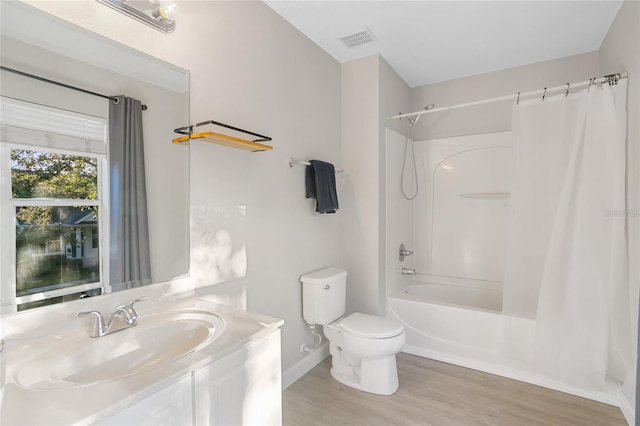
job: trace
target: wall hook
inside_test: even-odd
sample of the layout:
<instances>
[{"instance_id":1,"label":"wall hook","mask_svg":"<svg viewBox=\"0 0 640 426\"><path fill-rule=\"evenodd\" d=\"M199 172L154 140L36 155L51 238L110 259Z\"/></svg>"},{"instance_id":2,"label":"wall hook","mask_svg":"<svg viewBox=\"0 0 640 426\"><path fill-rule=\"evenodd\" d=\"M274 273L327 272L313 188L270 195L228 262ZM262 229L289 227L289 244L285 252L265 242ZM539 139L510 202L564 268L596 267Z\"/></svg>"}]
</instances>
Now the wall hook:
<instances>
[{"instance_id":1,"label":"wall hook","mask_svg":"<svg viewBox=\"0 0 640 426\"><path fill-rule=\"evenodd\" d=\"M545 86L544 91L542 98L542 102L543 101L545 100L547 88Z\"/></svg>"},{"instance_id":2,"label":"wall hook","mask_svg":"<svg viewBox=\"0 0 640 426\"><path fill-rule=\"evenodd\" d=\"M521 92L518 92L517 99L517 105L519 105L520 95Z\"/></svg>"},{"instance_id":3,"label":"wall hook","mask_svg":"<svg viewBox=\"0 0 640 426\"><path fill-rule=\"evenodd\" d=\"M567 88L565 93L565 97L567 97L569 94L570 87L570 83L565 83L567 84Z\"/></svg>"}]
</instances>

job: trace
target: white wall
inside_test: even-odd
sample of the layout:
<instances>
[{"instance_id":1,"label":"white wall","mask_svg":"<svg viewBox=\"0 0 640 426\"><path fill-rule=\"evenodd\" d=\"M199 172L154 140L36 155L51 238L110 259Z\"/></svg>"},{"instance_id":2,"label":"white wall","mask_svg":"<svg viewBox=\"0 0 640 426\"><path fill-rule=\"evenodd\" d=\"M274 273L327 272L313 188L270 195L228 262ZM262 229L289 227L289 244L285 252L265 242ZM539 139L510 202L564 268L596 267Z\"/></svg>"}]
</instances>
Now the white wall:
<instances>
[{"instance_id":1,"label":"white wall","mask_svg":"<svg viewBox=\"0 0 640 426\"><path fill-rule=\"evenodd\" d=\"M302 317L300 275L330 265L344 266L340 224L347 208L344 204L344 188L337 188L341 209L335 215L317 215L313 200L306 200L304 193L304 167L288 168L287 158L320 159L341 166L341 76L339 63L261 2L217 2L201 1L181 2L176 32L163 34L94 1L70 2L28 1L44 10L110 38L189 70L191 74L191 123L212 119L271 136L274 148L272 152L252 153L211 145L198 151L207 159L207 170L193 170L191 185L199 194L196 202L227 206L242 204L247 206L246 227L248 259L248 272L245 278L216 286L205 291L221 292L221 299L234 294L236 303L249 309L285 319L282 338L283 370L287 370L305 357L299 350L300 344L314 342ZM211 198L206 199L207 188Z\"/></svg>"},{"instance_id":2,"label":"white wall","mask_svg":"<svg viewBox=\"0 0 640 426\"><path fill-rule=\"evenodd\" d=\"M629 76L628 90L627 177L627 207L628 211L627 220L629 235L629 250L630 268L629 275L631 291L631 309L634 349L638 346L638 303L640 288L640 265L638 261L640 254L639 244L640 240L640 173L640 111L640 43L640 2L627 0L622 5L600 49L599 54L601 74L611 74L627 70ZM636 371L631 371L631 376L623 388L623 392L629 401L637 407L639 394L636 389L639 381L635 376Z\"/></svg>"},{"instance_id":3,"label":"white wall","mask_svg":"<svg viewBox=\"0 0 640 426\"><path fill-rule=\"evenodd\" d=\"M343 224L343 239L346 249L346 266L349 273L347 292L347 309L351 312L356 311L374 314L383 314L385 310L387 249L386 232L387 198L385 173L386 143L386 128L389 124L398 131L404 123L387 123L386 117L409 109L410 88L380 55L373 55L342 64L342 148L345 171L345 191L347 206Z\"/></svg>"},{"instance_id":4,"label":"white wall","mask_svg":"<svg viewBox=\"0 0 640 426\"><path fill-rule=\"evenodd\" d=\"M406 257L402 263L399 258L399 245L404 244L408 250L415 250L413 232L413 202L405 199L400 191L403 155L404 155L405 135L390 128L386 128L385 175L386 222L385 237L385 284L384 289L388 295L399 291L412 276L401 274L401 268L415 268L415 256ZM409 154L407 166L407 188L414 188L408 183L413 181L413 165Z\"/></svg>"},{"instance_id":5,"label":"white wall","mask_svg":"<svg viewBox=\"0 0 640 426\"><path fill-rule=\"evenodd\" d=\"M379 117L378 121L379 133L379 162L378 166L379 174L379 221L378 225L379 241L379 257L378 274L380 281L378 287L378 313L383 315L386 310L386 295L389 291L388 286L402 278L399 271L402 266L411 268L412 263L410 257L401 266L398 257L399 245L402 240L410 250L409 231L405 234L401 232L391 234L387 229L387 224L391 222L403 222L407 216L406 206L408 202L404 199L398 200L398 186L394 184L388 187L390 180L387 176L389 160L386 155L397 154L399 148L404 148L398 137L398 132L403 135L406 131L406 120L396 120L388 121L386 117L409 111L410 103L411 89L380 55L378 64L379 74ZM386 218L389 213L394 218Z\"/></svg>"},{"instance_id":6,"label":"white wall","mask_svg":"<svg viewBox=\"0 0 640 426\"><path fill-rule=\"evenodd\" d=\"M418 111L428 104L433 104L437 107L441 107L480 100L550 87L600 76L597 52L584 54L493 72L414 88L411 97L412 111ZM415 140L421 140L511 130L511 100L444 112L423 115L415 127Z\"/></svg>"},{"instance_id":7,"label":"white wall","mask_svg":"<svg viewBox=\"0 0 640 426\"><path fill-rule=\"evenodd\" d=\"M342 225L342 244L346 248L345 265L348 272L347 301L347 310L374 314L378 311L379 225L379 84L379 55L374 55L342 64L342 158L345 171L342 204L345 213Z\"/></svg>"}]
</instances>

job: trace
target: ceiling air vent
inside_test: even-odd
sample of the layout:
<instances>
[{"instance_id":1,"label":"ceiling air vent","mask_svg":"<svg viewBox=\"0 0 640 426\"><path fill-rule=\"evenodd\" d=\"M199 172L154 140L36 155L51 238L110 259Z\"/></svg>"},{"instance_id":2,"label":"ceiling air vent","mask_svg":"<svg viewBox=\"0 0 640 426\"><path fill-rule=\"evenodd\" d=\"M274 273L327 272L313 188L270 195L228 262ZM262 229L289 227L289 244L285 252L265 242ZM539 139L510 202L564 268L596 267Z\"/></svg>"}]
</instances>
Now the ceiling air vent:
<instances>
[{"instance_id":1,"label":"ceiling air vent","mask_svg":"<svg viewBox=\"0 0 640 426\"><path fill-rule=\"evenodd\" d=\"M345 44L348 48L352 48L376 41L373 36L373 35L369 29L365 29L365 30L339 38L340 41Z\"/></svg>"}]
</instances>

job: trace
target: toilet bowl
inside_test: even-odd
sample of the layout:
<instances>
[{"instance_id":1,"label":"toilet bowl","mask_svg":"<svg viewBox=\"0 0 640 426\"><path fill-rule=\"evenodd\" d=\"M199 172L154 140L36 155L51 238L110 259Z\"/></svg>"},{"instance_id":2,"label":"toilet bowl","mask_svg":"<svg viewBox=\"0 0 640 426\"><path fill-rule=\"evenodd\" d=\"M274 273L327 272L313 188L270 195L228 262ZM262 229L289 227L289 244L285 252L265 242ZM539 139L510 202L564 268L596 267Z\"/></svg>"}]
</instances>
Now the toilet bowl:
<instances>
[{"instance_id":1,"label":"toilet bowl","mask_svg":"<svg viewBox=\"0 0 640 426\"><path fill-rule=\"evenodd\" d=\"M331 374L334 379L348 386L367 392L383 395L390 395L396 392L399 386L395 356L405 344L405 336L402 325L398 322L386 318L358 313L354 313L348 317L340 319L323 327L324 334L329 341L332 360Z\"/></svg>"},{"instance_id":2,"label":"toilet bowl","mask_svg":"<svg viewBox=\"0 0 640 426\"><path fill-rule=\"evenodd\" d=\"M346 317L341 317L345 311L346 289L346 271L336 268L327 268L301 277L303 285L303 317L311 326L323 325L323 331L330 344L330 353L332 357L331 375L338 381L348 386L367 392L383 395L392 395L399 386L395 356L405 344L405 336L402 324L394 319L360 313L354 313Z\"/></svg>"}]
</instances>

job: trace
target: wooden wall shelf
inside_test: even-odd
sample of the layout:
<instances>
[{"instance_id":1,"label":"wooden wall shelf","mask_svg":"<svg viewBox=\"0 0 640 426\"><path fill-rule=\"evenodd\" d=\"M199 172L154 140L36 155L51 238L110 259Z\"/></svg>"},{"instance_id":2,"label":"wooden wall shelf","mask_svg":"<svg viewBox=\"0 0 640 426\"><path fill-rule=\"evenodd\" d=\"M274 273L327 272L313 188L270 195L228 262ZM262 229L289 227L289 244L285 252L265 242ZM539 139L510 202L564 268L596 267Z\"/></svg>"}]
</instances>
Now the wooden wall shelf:
<instances>
[{"instance_id":1,"label":"wooden wall shelf","mask_svg":"<svg viewBox=\"0 0 640 426\"><path fill-rule=\"evenodd\" d=\"M259 143L214 132L202 132L200 133L195 133L181 137L172 140L172 143L179 144L187 143L193 139L202 139L208 142L214 143L235 148L246 150L253 152L272 150L274 148L268 145Z\"/></svg>"},{"instance_id":2,"label":"wooden wall shelf","mask_svg":"<svg viewBox=\"0 0 640 426\"><path fill-rule=\"evenodd\" d=\"M273 140L269 137L235 127L211 120L199 123L194 126L189 126L175 129L174 132L185 135L171 140L175 144L186 144L193 139L201 139L213 143L253 152L267 151L273 149L273 147L259 142L269 141ZM209 131L205 132L193 133L193 127L203 126L203 125L211 124L227 128L236 131L258 137L259 139L249 140Z\"/></svg>"}]
</instances>

